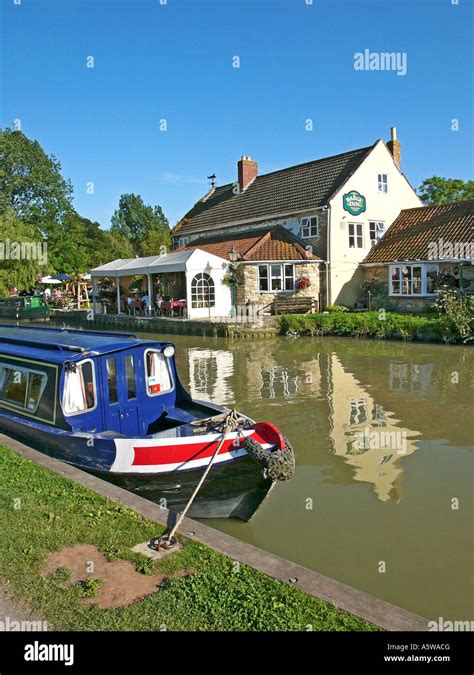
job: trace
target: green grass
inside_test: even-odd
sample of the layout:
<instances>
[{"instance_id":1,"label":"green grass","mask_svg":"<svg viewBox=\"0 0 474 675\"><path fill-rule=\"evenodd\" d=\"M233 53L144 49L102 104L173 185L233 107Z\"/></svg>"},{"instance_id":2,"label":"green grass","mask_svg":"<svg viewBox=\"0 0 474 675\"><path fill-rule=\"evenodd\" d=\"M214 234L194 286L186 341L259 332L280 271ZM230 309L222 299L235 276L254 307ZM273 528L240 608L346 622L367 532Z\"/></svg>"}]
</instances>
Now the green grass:
<instances>
[{"instance_id":1,"label":"green grass","mask_svg":"<svg viewBox=\"0 0 474 675\"><path fill-rule=\"evenodd\" d=\"M280 320L280 330L282 334L293 334L319 336L328 335L390 339L417 340L431 342L443 342L442 328L439 320L436 316L428 315L420 316L400 314L389 312L381 313L375 311L358 313L336 312L301 315L281 315Z\"/></svg>"},{"instance_id":2,"label":"green grass","mask_svg":"<svg viewBox=\"0 0 474 675\"><path fill-rule=\"evenodd\" d=\"M0 578L13 596L19 598L48 621L50 627L58 630L139 631L179 630L208 631L330 630L337 631L369 631L378 629L326 603L231 560L201 544L184 540L182 550L159 563L131 551L131 547L160 533L160 527L131 510L101 496L19 456L5 446L0 446ZM62 568L45 578L40 573L49 553L78 543L94 544L110 560L120 559L130 560L142 574L158 570L170 575L183 569L191 573L186 577L168 577L161 591L131 605L110 609L101 609L95 604L85 605L80 601L95 594L97 583L85 589L83 585L68 585L69 571Z\"/></svg>"}]
</instances>

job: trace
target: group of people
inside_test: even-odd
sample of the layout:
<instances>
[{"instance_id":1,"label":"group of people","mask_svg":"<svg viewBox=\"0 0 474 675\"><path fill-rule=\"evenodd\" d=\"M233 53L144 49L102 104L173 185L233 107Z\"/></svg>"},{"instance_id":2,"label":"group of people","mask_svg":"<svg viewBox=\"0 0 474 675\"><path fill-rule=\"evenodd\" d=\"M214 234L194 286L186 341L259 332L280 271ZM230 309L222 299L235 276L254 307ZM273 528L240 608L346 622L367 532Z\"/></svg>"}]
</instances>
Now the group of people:
<instances>
[{"instance_id":1,"label":"group of people","mask_svg":"<svg viewBox=\"0 0 474 675\"><path fill-rule=\"evenodd\" d=\"M124 293L121 294L120 303L120 310L122 313L148 315L153 313L153 310L161 314L161 307L163 300L162 296L158 292L156 295L152 305L149 294L145 292L141 298L137 291L137 293L128 296Z\"/></svg>"}]
</instances>

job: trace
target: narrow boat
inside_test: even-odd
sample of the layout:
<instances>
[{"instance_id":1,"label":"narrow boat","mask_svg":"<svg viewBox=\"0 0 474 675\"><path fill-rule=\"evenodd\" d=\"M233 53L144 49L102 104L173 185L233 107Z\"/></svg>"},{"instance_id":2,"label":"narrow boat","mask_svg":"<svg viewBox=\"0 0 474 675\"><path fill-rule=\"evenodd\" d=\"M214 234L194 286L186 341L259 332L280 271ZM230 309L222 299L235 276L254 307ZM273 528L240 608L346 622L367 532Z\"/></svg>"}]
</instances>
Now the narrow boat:
<instances>
[{"instance_id":1,"label":"narrow boat","mask_svg":"<svg viewBox=\"0 0 474 675\"><path fill-rule=\"evenodd\" d=\"M270 489L274 481L291 477L294 461L289 443L277 427L267 422L256 422L245 415L212 403L193 399L181 384L176 366L174 345L166 341L142 340L135 335L66 329L0 325L0 430L26 442L45 453L158 501L163 500L168 508L179 509L220 445L203 492L208 493L207 504L197 503L191 514L211 517L236 516L246 519ZM217 493L221 508L209 507ZM229 480L225 475L226 468L231 468Z\"/></svg>"},{"instance_id":2,"label":"narrow boat","mask_svg":"<svg viewBox=\"0 0 474 675\"><path fill-rule=\"evenodd\" d=\"M0 298L0 319L11 319L37 321L40 320L48 320L50 315L50 308L40 296L13 296L6 298Z\"/></svg>"}]
</instances>

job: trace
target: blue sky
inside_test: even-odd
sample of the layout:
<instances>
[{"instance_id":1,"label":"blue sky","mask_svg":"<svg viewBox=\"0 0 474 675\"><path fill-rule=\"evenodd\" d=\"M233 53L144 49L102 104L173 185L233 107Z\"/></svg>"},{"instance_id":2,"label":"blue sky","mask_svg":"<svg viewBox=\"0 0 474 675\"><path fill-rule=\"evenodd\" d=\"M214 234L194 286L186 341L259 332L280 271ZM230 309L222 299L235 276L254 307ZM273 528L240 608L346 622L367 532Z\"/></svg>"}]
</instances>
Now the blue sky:
<instances>
[{"instance_id":1,"label":"blue sky","mask_svg":"<svg viewBox=\"0 0 474 675\"><path fill-rule=\"evenodd\" d=\"M472 178L472 0L360 0L258 0L2 0L2 94L1 127L11 126L15 119L21 120L21 130L61 160L64 175L73 181L77 211L107 227L122 192L138 192L149 203L162 205L172 226L207 189L206 175L216 172L218 185L236 180L236 162L243 153L258 160L260 173L369 145L379 138L388 139L390 126L396 125L402 146L402 168L414 186L432 174L467 179ZM399 52L407 55L407 75L401 76L393 71L354 71L354 54L367 49L371 52ZM305 120L313 119L313 132L305 131ZM459 119L459 131L451 131L452 119ZM94 58L94 68L86 68L89 55ZM88 183L94 183L94 194L87 194ZM240 68L233 68L235 55L240 58ZM166 119L167 131L160 131L161 120Z\"/></svg>"}]
</instances>

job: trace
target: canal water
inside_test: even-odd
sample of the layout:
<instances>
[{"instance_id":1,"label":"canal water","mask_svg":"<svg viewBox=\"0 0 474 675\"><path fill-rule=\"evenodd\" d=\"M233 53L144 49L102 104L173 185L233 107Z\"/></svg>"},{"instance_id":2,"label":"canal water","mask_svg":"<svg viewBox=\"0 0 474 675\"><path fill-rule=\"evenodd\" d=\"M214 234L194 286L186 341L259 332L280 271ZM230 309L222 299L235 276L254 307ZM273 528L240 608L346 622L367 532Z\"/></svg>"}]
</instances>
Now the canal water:
<instances>
[{"instance_id":1,"label":"canal water","mask_svg":"<svg viewBox=\"0 0 474 675\"><path fill-rule=\"evenodd\" d=\"M217 519L205 522L229 534L431 619L467 620L473 618L472 589L473 556L472 541L473 505L474 351L467 347L380 342L338 338L283 338L260 342L228 341L222 338L172 337L177 346L177 364L183 382L194 397L238 408L253 418L276 423L289 438L295 450L297 469L291 482L277 484L250 522Z\"/></svg>"}]
</instances>

